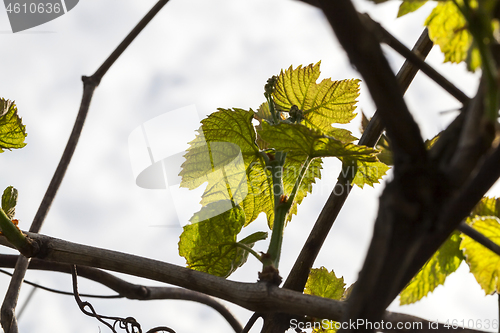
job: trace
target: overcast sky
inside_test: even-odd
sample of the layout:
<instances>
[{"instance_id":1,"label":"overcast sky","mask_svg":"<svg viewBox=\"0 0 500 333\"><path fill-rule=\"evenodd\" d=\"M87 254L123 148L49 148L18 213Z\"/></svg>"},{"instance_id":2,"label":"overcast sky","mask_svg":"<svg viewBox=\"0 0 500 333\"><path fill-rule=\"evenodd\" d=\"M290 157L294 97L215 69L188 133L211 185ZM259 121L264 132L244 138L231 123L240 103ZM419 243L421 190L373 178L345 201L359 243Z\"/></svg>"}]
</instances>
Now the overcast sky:
<instances>
[{"instance_id":1,"label":"overcast sky","mask_svg":"<svg viewBox=\"0 0 500 333\"><path fill-rule=\"evenodd\" d=\"M71 241L136 254L185 266L184 259L178 256L177 241L182 230L178 224L175 205L168 190L148 190L136 186L129 155L129 135L148 120L186 106L193 105L200 119L221 107L257 108L264 100L263 87L267 79L284 68L321 61L322 78L343 79L360 77L348 61L321 12L313 7L292 0L172 0L140 35L105 76L95 94L82 136L64 181L42 229L42 233ZM0 97L15 100L28 132L27 145L24 149L3 153L0 159L0 189L12 184L20 191L17 214L22 229L28 229L65 146L79 106L82 90L81 76L92 74L156 1L82 0L75 8L60 18L24 32L12 34L5 10L0 9L0 38L2 42ZM382 186L354 188L314 266L324 266L343 277L348 285L355 281L369 243ZM165 324L178 332L231 332L229 325L213 310L190 302L166 301L93 300L94 307L102 314L135 317L145 329ZM464 264L445 284L416 305L401 307L394 303L389 310L409 313L431 320L497 319L497 297L484 295ZM98 332L98 322L81 314L72 298L37 291L19 321L21 332ZM314 187L314 195L308 196L285 232L281 274L286 277L338 175L340 164L336 159L325 163L322 180ZM426 138L431 138L445 127L454 113L439 114L460 105L424 76L419 74L407 93L406 99ZM377 7L364 0L355 1L359 10L368 12L410 48L423 30L422 24L434 5L429 3L418 12L402 19L395 19L400 1L391 1ZM466 72L464 65L442 65L443 57L436 46L429 56L428 61L471 97L475 92L478 76ZM71 290L70 276L56 273L28 272L27 279L65 290ZM254 283L261 267L255 259L249 257L248 264L229 278ZM375 111L366 87L362 84L358 107L370 116ZM96 284L80 280L81 293L113 293ZM243 231L244 235L268 228L262 216ZM229 304L234 314L244 324L252 313ZM395 72L402 63L402 59L384 47ZM4 294L10 278L0 274L0 294ZM161 284L132 277L121 276L130 281L152 285ZM24 285L19 302L22 306L31 287ZM359 117L348 127L359 137ZM265 252L268 242L264 242L255 248ZM2 247L1 253L15 253Z\"/></svg>"}]
</instances>

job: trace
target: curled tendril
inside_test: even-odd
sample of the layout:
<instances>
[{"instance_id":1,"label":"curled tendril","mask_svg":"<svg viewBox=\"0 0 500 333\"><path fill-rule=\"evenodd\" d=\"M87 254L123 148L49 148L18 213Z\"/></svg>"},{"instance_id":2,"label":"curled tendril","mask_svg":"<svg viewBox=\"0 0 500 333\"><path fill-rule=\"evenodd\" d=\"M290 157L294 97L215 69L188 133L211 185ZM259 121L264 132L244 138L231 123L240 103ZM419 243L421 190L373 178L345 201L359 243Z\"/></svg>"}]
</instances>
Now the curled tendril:
<instances>
[{"instance_id":1,"label":"curled tendril","mask_svg":"<svg viewBox=\"0 0 500 333\"><path fill-rule=\"evenodd\" d=\"M97 314L93 307L91 303L82 301L80 297L78 292L77 279L77 274L76 265L72 265L71 269L73 285L73 293L76 301L81 311L85 314L96 319L107 326L113 333L117 333L116 328L118 323L118 327L128 333L142 333L141 325L137 322L135 318L131 317L123 318L119 317L105 316ZM145 333L165 332L174 333L177 332L167 327L161 326L149 330ZM113 321L115 322L111 324L105 320ZM89 310L85 309L88 308Z\"/></svg>"}]
</instances>

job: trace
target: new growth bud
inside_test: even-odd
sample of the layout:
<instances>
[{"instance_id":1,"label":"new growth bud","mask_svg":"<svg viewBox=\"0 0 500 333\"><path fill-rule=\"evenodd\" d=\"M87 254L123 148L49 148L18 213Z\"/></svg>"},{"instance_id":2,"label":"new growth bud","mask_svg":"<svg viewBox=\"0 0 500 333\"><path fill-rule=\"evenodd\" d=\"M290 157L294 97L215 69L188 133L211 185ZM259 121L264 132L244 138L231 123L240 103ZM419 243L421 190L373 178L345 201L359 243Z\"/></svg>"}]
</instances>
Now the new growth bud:
<instances>
[{"instance_id":1,"label":"new growth bud","mask_svg":"<svg viewBox=\"0 0 500 333\"><path fill-rule=\"evenodd\" d=\"M293 123L299 123L302 121L303 117L303 112L299 108L297 105L292 105L289 112L290 118L289 116L289 121Z\"/></svg>"},{"instance_id":2,"label":"new growth bud","mask_svg":"<svg viewBox=\"0 0 500 333\"><path fill-rule=\"evenodd\" d=\"M267 84L265 86L265 93L269 95L270 95L275 91L275 87L277 82L277 76L273 76L267 80Z\"/></svg>"}]
</instances>

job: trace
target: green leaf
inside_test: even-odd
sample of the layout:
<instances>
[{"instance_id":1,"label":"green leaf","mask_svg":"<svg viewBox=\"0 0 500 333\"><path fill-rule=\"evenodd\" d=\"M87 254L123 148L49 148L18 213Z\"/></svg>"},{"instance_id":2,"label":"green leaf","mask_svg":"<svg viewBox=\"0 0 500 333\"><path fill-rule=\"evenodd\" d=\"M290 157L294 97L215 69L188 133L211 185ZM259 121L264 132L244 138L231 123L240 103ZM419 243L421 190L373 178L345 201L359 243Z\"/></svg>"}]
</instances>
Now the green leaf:
<instances>
[{"instance_id":1,"label":"green leaf","mask_svg":"<svg viewBox=\"0 0 500 333\"><path fill-rule=\"evenodd\" d=\"M13 101L2 99L0 101L0 153L2 153L4 149L15 149L24 147L27 143L24 143L25 138L27 135L25 127L22 123L22 119L18 116L17 112L17 108Z\"/></svg>"},{"instance_id":2,"label":"green leaf","mask_svg":"<svg viewBox=\"0 0 500 333\"><path fill-rule=\"evenodd\" d=\"M1 202L2 208L5 213L8 217L11 221L14 217L15 213L15 208L17 204L18 196L18 191L12 186L10 186L5 189L3 193Z\"/></svg>"},{"instance_id":3,"label":"green leaf","mask_svg":"<svg viewBox=\"0 0 500 333\"><path fill-rule=\"evenodd\" d=\"M274 198L272 190L272 180L269 169L265 167L265 162L260 159L260 158L251 163L247 170L247 178L248 192L242 203L246 218L245 226L255 220L262 211L266 213L268 225L271 226L274 220Z\"/></svg>"},{"instance_id":4,"label":"green leaf","mask_svg":"<svg viewBox=\"0 0 500 333\"><path fill-rule=\"evenodd\" d=\"M180 237L179 246L179 254L186 259L188 267L192 269L223 277L227 277L245 262L248 252L245 256L241 250L235 246L237 234L240 232L245 222L245 217L243 209L237 206L219 215L219 210L218 203L211 203L203 208L191 218L191 224L184 226L184 230Z\"/></svg>"},{"instance_id":5,"label":"green leaf","mask_svg":"<svg viewBox=\"0 0 500 333\"><path fill-rule=\"evenodd\" d=\"M304 293L321 297L339 300L344 296L345 291L345 284L343 278L337 278L333 270L330 272L324 267L317 269L312 269L305 286ZM321 320L322 324L320 328L314 328L312 332L324 332L333 333L337 331L334 321L327 321Z\"/></svg>"},{"instance_id":6,"label":"green leaf","mask_svg":"<svg viewBox=\"0 0 500 333\"><path fill-rule=\"evenodd\" d=\"M343 158L344 163L343 166L343 170L344 176L348 177L352 177L354 173L354 177L351 183L361 188L366 184L373 187L375 183L379 183L379 182L389 169L389 167L385 164L376 159L374 160L370 160L354 159L349 157L347 158Z\"/></svg>"},{"instance_id":7,"label":"green leaf","mask_svg":"<svg viewBox=\"0 0 500 333\"><path fill-rule=\"evenodd\" d=\"M240 241L239 242L239 243L244 244L250 247L254 247L253 246L257 241L264 240L268 237L268 233L266 232L258 231L246 237Z\"/></svg>"},{"instance_id":8,"label":"green leaf","mask_svg":"<svg viewBox=\"0 0 500 333\"><path fill-rule=\"evenodd\" d=\"M337 139L322 134L320 131L312 129L300 124L292 124L282 123L273 126L265 122L262 125L262 129L259 133L260 137L268 143L270 147L274 148L279 151L292 152L308 156L311 158L322 157L351 157L360 160L376 161L375 155L377 151L371 148L350 143L345 144Z\"/></svg>"},{"instance_id":9,"label":"green leaf","mask_svg":"<svg viewBox=\"0 0 500 333\"><path fill-rule=\"evenodd\" d=\"M459 63L467 59L469 54L469 49L471 48L473 39L467 28L467 23L459 9L452 1L444 1L438 3L424 23L429 28L429 37L434 43L439 45L445 57L445 62ZM479 65L477 56L473 56L468 64L471 70L477 69ZM476 53L471 50L471 54L474 55Z\"/></svg>"},{"instance_id":10,"label":"green leaf","mask_svg":"<svg viewBox=\"0 0 500 333\"><path fill-rule=\"evenodd\" d=\"M305 67L299 66L294 70L291 65L290 68L284 72L282 70L278 78L273 97L275 104L281 111L288 112L294 104L303 112L303 123L308 127L322 131L325 134L335 137L336 134L331 125L334 123L349 123L355 116L355 109L356 99L359 95L359 80L355 79L350 80L334 81L330 79L324 79L318 85L316 82L320 74L320 61L316 64ZM343 140L339 136L338 139Z\"/></svg>"},{"instance_id":11,"label":"green leaf","mask_svg":"<svg viewBox=\"0 0 500 333\"><path fill-rule=\"evenodd\" d=\"M259 107L257 111L253 116L261 122L263 121L261 120L267 120L268 122L272 122L273 120L273 118L271 112L269 108L269 104L267 102L263 102Z\"/></svg>"},{"instance_id":12,"label":"green leaf","mask_svg":"<svg viewBox=\"0 0 500 333\"><path fill-rule=\"evenodd\" d=\"M459 248L464 249L464 253L471 272L474 276L481 287L487 295L500 292L500 257L496 254L470 238L464 235ZM488 217L477 217L472 220L472 227L494 242L500 245L500 221L497 217L492 216Z\"/></svg>"},{"instance_id":13,"label":"green leaf","mask_svg":"<svg viewBox=\"0 0 500 333\"><path fill-rule=\"evenodd\" d=\"M401 3L397 16L398 18L403 16L409 13L413 12L417 10L424 5L427 1L428 0L405 0Z\"/></svg>"},{"instance_id":14,"label":"green leaf","mask_svg":"<svg viewBox=\"0 0 500 333\"><path fill-rule=\"evenodd\" d=\"M307 281L305 286L304 293L321 297L333 299L340 300L344 293L345 289L345 284L343 278L337 278L333 270L330 272L324 267L317 269L312 269L310 273Z\"/></svg>"},{"instance_id":15,"label":"green leaf","mask_svg":"<svg viewBox=\"0 0 500 333\"><path fill-rule=\"evenodd\" d=\"M256 135L252 122L254 111L220 109L202 121L202 125L196 138L191 142L180 173L182 180L180 186L193 189L207 183L201 202L202 206L225 200L233 201L244 209L246 218L246 224L252 223L262 211L267 214L268 222L272 223L274 216L274 203L272 190L272 179L256 143Z\"/></svg>"},{"instance_id":16,"label":"green leaf","mask_svg":"<svg viewBox=\"0 0 500 333\"><path fill-rule=\"evenodd\" d=\"M444 284L446 278L459 267L464 258L460 246L461 238L459 232L454 232L441 246L414 277L400 294L400 305L405 305L414 303L418 301L434 290L439 285Z\"/></svg>"},{"instance_id":17,"label":"green leaf","mask_svg":"<svg viewBox=\"0 0 500 333\"><path fill-rule=\"evenodd\" d=\"M473 218L477 216L494 216L500 218L500 198L483 197L479 203L475 207L466 221L468 224L472 224Z\"/></svg>"},{"instance_id":18,"label":"green leaf","mask_svg":"<svg viewBox=\"0 0 500 333\"><path fill-rule=\"evenodd\" d=\"M295 199L291 207L287 217L287 223L291 220L293 215L297 214L297 206L300 205L303 200L307 195L307 194L312 192L312 186L316 180L321 178L322 160L321 158L316 158L311 161L295 196ZM306 160L306 156L291 152L286 155L285 163L283 167L283 184L285 193L290 194L293 189L302 166Z\"/></svg>"},{"instance_id":19,"label":"green leaf","mask_svg":"<svg viewBox=\"0 0 500 333\"><path fill-rule=\"evenodd\" d=\"M299 124L282 123L274 126L263 121L262 128L257 134L266 142L268 147L287 152L287 156L283 170L283 182L285 193L290 194L294 186L300 171L307 157L313 158L326 157L330 156L345 159L359 164L359 170L356 175L355 182L360 188L365 182L373 186L387 171L388 167L377 160L375 156L377 151L372 148L342 142L330 137L323 135L318 131ZM287 218L288 222L297 211L297 206L312 189L312 185L316 178L322 177L320 172L322 161L315 158L310 164L302 181Z\"/></svg>"}]
</instances>

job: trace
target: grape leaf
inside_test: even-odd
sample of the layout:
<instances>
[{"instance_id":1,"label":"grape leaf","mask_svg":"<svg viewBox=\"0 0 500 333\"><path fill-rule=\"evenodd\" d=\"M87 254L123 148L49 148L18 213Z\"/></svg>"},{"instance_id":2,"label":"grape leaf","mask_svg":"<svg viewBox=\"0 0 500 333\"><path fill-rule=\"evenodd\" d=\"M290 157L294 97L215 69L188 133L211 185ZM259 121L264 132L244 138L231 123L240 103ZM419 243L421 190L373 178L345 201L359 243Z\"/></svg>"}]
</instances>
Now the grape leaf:
<instances>
[{"instance_id":1,"label":"grape leaf","mask_svg":"<svg viewBox=\"0 0 500 333\"><path fill-rule=\"evenodd\" d=\"M295 198L287 217L287 222L289 222L293 215L297 214L297 206L300 205L303 200L307 195L307 194L312 192L312 186L316 180L321 178L322 160L321 158L316 158L311 161L308 168L296 193ZM285 193L290 194L294 187L301 168L306 160L306 156L291 152L287 154L285 163L283 167L283 184Z\"/></svg>"},{"instance_id":2,"label":"grape leaf","mask_svg":"<svg viewBox=\"0 0 500 333\"><path fill-rule=\"evenodd\" d=\"M444 284L446 278L459 267L464 258L460 246L461 238L459 232L454 232L441 246L414 277L400 294L400 305L405 305L414 303L418 301L434 290L439 285Z\"/></svg>"},{"instance_id":3,"label":"grape leaf","mask_svg":"<svg viewBox=\"0 0 500 333\"><path fill-rule=\"evenodd\" d=\"M397 16L398 18L403 16L409 13L413 12L417 10L424 5L427 1L428 0L405 0L401 3Z\"/></svg>"},{"instance_id":4,"label":"grape leaf","mask_svg":"<svg viewBox=\"0 0 500 333\"><path fill-rule=\"evenodd\" d=\"M487 295L500 292L500 257L496 254L470 238L464 235L459 248L464 249L464 253L471 272L474 276L481 287ZM492 216L488 217L481 217L479 216L472 219L472 227L494 242L500 245L500 220L496 217Z\"/></svg>"},{"instance_id":5,"label":"grape leaf","mask_svg":"<svg viewBox=\"0 0 500 333\"><path fill-rule=\"evenodd\" d=\"M381 162L377 159L372 160L360 159L356 159L349 157L343 159L343 168L342 172L344 176L353 177L352 182L353 185L357 185L358 187L363 188L365 184L373 187L375 183L379 183L379 182L389 169L389 166Z\"/></svg>"},{"instance_id":6,"label":"grape leaf","mask_svg":"<svg viewBox=\"0 0 500 333\"><path fill-rule=\"evenodd\" d=\"M182 178L180 186L193 189L207 182L207 186L204 192L201 203L203 206L223 200L229 200L241 205L245 212L246 225L255 220L261 212L265 212L269 223L274 219L274 200L272 192L272 182L270 174L255 142L256 136L252 122L254 111L220 109L203 120L197 137L191 142L180 173Z\"/></svg>"},{"instance_id":7,"label":"grape leaf","mask_svg":"<svg viewBox=\"0 0 500 333\"><path fill-rule=\"evenodd\" d=\"M262 128L257 134L266 142L268 147L287 152L287 156L285 164L283 181L286 193L291 193L301 168L307 157L314 158L331 156L340 158L344 161L351 161L357 171L353 182L361 187L366 183L372 186L383 176L388 169L386 165L378 161L375 155L377 151L371 148L350 143L343 143L331 137L323 135L318 131L299 124L282 123L274 126L263 121ZM296 200L288 217L288 222L297 210L297 206L311 189L316 177L320 178L321 160L311 163L296 195Z\"/></svg>"},{"instance_id":8,"label":"grape leaf","mask_svg":"<svg viewBox=\"0 0 500 333\"><path fill-rule=\"evenodd\" d=\"M262 125L262 129L259 133L260 137L268 143L270 147L274 148L279 151L292 152L305 155L311 158L320 157L351 157L359 160L376 161L375 154L378 152L372 148L365 146L357 145L350 143L345 144L337 139L322 134L320 131L312 129L300 124L293 124L281 123L277 125L271 125L265 122Z\"/></svg>"},{"instance_id":9,"label":"grape leaf","mask_svg":"<svg viewBox=\"0 0 500 333\"><path fill-rule=\"evenodd\" d=\"M475 207L466 221L470 225L472 222L474 217L479 216L494 216L500 218L500 198L483 197L479 203Z\"/></svg>"},{"instance_id":10,"label":"grape leaf","mask_svg":"<svg viewBox=\"0 0 500 333\"><path fill-rule=\"evenodd\" d=\"M330 272L324 267L317 269L312 269L305 286L304 293L321 297L339 300L343 297L346 290L343 278L337 278L333 270ZM333 333L337 331L335 327L335 322L331 321L325 321L323 320L320 328L315 327L312 332L324 332Z\"/></svg>"},{"instance_id":11,"label":"grape leaf","mask_svg":"<svg viewBox=\"0 0 500 333\"><path fill-rule=\"evenodd\" d=\"M17 108L13 101L2 99L0 101L0 154L5 150L2 149L15 149L24 147L26 144L24 141L27 135L25 127L22 123L22 119L18 116L17 112Z\"/></svg>"},{"instance_id":12,"label":"grape leaf","mask_svg":"<svg viewBox=\"0 0 500 333\"><path fill-rule=\"evenodd\" d=\"M269 106L267 102L265 102L261 104L254 115L255 118L258 119L262 124L262 120L267 120L268 122L272 122L273 120L272 115L270 111Z\"/></svg>"},{"instance_id":13,"label":"grape leaf","mask_svg":"<svg viewBox=\"0 0 500 333\"><path fill-rule=\"evenodd\" d=\"M447 1L438 3L424 23L429 28L429 37L434 43L439 45L445 57L445 62L459 63L469 58L470 60L468 63L469 69L473 71L480 66L480 60L477 55L477 50L471 48L473 39L467 28L467 23L459 9L452 1Z\"/></svg>"},{"instance_id":14,"label":"grape leaf","mask_svg":"<svg viewBox=\"0 0 500 333\"><path fill-rule=\"evenodd\" d=\"M337 278L333 270L330 272L324 267L317 269L312 269L310 273L307 281L305 286L304 293L331 299L340 300L344 293L345 289L345 284L343 278Z\"/></svg>"},{"instance_id":15,"label":"grape leaf","mask_svg":"<svg viewBox=\"0 0 500 333\"><path fill-rule=\"evenodd\" d=\"M15 208L17 204L18 195L18 191L12 186L8 186L4 191L2 196L1 205L2 208L5 213L9 219L13 220L15 213Z\"/></svg>"},{"instance_id":16,"label":"grape leaf","mask_svg":"<svg viewBox=\"0 0 500 333\"><path fill-rule=\"evenodd\" d=\"M179 246L179 254L186 259L188 267L192 269L205 272L216 276L227 277L245 262L246 258L238 248L234 246L237 235L241 230L245 222L245 217L243 209L237 205L221 214L213 214L212 209L218 210L218 207L212 207L218 203L213 203L204 207L190 219L192 224L184 225L184 230L180 237ZM205 216L211 217L205 220Z\"/></svg>"},{"instance_id":17,"label":"grape leaf","mask_svg":"<svg viewBox=\"0 0 500 333\"><path fill-rule=\"evenodd\" d=\"M349 123L355 116L355 109L356 99L359 95L359 80L355 79L338 81L333 81L330 79L324 79L318 85L316 82L320 74L320 62L305 67L299 66L295 69L291 66L287 71L282 71L278 77L275 89L273 93L273 99L276 105L281 111L288 112L294 104L302 111L303 117L303 123L308 127L319 130L340 140L345 133L336 138L337 134L331 125L334 123Z\"/></svg>"}]
</instances>

